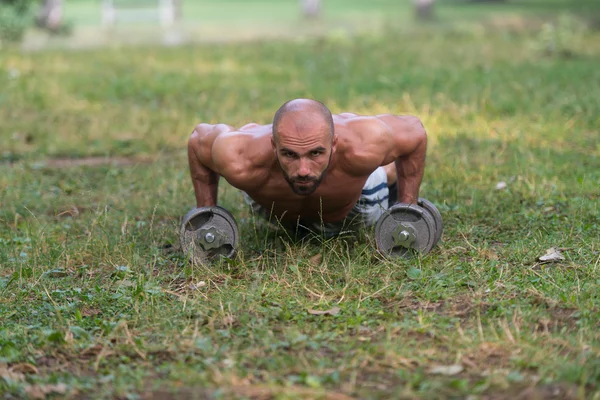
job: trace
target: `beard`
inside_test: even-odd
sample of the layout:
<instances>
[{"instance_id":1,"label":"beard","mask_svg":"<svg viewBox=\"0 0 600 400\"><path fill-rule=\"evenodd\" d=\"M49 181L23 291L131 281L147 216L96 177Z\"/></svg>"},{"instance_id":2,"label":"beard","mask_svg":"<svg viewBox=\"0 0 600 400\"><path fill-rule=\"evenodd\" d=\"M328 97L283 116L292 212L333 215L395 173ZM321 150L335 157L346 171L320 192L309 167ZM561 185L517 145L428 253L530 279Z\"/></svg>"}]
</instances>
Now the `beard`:
<instances>
[{"instance_id":1,"label":"beard","mask_svg":"<svg viewBox=\"0 0 600 400\"><path fill-rule=\"evenodd\" d=\"M330 154L329 160L327 166L321 175L317 177L308 176L306 177L301 177L297 176L291 177L282 169L283 174L285 179L288 183L295 194L302 196L307 196L315 192L318 187L321 183L330 167L331 158L332 154Z\"/></svg>"},{"instance_id":2,"label":"beard","mask_svg":"<svg viewBox=\"0 0 600 400\"><path fill-rule=\"evenodd\" d=\"M313 193L317 188L320 184L324 177L325 173L318 177L302 177L301 179L297 177L291 177L284 172L283 173L284 177L288 183L295 194L302 196L307 196Z\"/></svg>"}]
</instances>

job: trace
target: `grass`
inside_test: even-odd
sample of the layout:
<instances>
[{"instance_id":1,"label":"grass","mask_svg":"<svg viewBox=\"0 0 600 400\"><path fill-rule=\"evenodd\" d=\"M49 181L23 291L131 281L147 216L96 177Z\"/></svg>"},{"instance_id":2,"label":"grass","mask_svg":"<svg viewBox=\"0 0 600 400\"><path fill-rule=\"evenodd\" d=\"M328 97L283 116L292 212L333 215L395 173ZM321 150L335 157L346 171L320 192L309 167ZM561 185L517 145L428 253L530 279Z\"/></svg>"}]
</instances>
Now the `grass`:
<instances>
[{"instance_id":1,"label":"grass","mask_svg":"<svg viewBox=\"0 0 600 400\"><path fill-rule=\"evenodd\" d=\"M57 50L26 54L10 51L0 53L0 158L0 391L5 398L40 397L45 394L70 398L461 398L598 399L600 375L600 245L600 165L598 135L600 108L600 35L590 31L568 41L570 53L537 52L537 28L502 30L487 25L484 30L400 33L281 42L70 52ZM176 237L181 216L194 204L184 143L197 122L267 123L283 100L300 96L322 100L335 111L408 113L421 117L431 140L421 194L438 205L445 222L444 238L435 252L414 260L385 260L375 252L372 231L331 239L294 244L276 235L249 214L238 191L224 183L220 188L222 204L236 215L243 239L238 258L210 266L193 265L180 254ZM561 248L566 260L544 265L537 260L549 247ZM309 310L332 310L330 315L313 315ZM494 189L501 180L508 185L503 191Z\"/></svg>"}]
</instances>

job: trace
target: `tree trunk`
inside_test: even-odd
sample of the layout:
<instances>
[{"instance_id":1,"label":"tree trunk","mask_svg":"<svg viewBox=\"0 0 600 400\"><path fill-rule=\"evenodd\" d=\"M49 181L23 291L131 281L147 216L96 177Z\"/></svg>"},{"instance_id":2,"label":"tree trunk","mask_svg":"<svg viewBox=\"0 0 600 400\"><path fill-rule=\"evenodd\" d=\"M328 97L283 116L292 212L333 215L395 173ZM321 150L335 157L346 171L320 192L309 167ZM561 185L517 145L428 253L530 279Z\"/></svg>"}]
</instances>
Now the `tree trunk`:
<instances>
[{"instance_id":1,"label":"tree trunk","mask_svg":"<svg viewBox=\"0 0 600 400\"><path fill-rule=\"evenodd\" d=\"M321 5L321 0L300 0L303 11L304 16L308 18L314 18L318 17L320 11Z\"/></svg>"},{"instance_id":2,"label":"tree trunk","mask_svg":"<svg viewBox=\"0 0 600 400\"><path fill-rule=\"evenodd\" d=\"M434 0L414 0L415 10L417 18L421 20L430 20L434 18Z\"/></svg>"},{"instance_id":3,"label":"tree trunk","mask_svg":"<svg viewBox=\"0 0 600 400\"><path fill-rule=\"evenodd\" d=\"M51 31L57 31L61 28L63 13L62 11L63 7L63 0L44 0L44 3L38 15L37 20L37 24L39 27L47 29Z\"/></svg>"}]
</instances>

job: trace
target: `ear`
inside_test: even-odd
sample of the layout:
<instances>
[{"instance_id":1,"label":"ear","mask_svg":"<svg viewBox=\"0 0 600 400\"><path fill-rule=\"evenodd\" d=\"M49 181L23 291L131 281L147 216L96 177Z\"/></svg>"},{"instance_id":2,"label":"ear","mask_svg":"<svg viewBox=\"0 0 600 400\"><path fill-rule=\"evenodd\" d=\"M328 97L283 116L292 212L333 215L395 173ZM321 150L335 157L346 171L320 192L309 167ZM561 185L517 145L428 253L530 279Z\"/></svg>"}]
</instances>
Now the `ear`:
<instances>
[{"instance_id":1,"label":"ear","mask_svg":"<svg viewBox=\"0 0 600 400\"><path fill-rule=\"evenodd\" d=\"M337 144L338 140L338 138L337 134L334 134L334 136L332 142L332 151L333 153L336 149Z\"/></svg>"},{"instance_id":2,"label":"ear","mask_svg":"<svg viewBox=\"0 0 600 400\"><path fill-rule=\"evenodd\" d=\"M277 152L275 140L273 135L271 138L271 142L272 148L275 153Z\"/></svg>"}]
</instances>

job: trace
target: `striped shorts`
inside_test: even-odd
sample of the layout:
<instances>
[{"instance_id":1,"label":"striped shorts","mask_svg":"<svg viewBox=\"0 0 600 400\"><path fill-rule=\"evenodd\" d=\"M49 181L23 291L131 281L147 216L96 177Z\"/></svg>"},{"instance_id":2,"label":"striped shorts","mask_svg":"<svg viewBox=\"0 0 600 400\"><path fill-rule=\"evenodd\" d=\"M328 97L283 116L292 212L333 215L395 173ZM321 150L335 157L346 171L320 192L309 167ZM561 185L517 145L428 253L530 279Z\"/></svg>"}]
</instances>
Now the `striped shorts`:
<instances>
[{"instance_id":1,"label":"striped shorts","mask_svg":"<svg viewBox=\"0 0 600 400\"><path fill-rule=\"evenodd\" d=\"M336 236L347 231L355 230L361 226L374 226L383 213L388 209L389 190L387 183L387 175L383 167L379 167L369 176L362 189L360 198L347 216L341 221L327 223L316 221L309 221L299 220L297 224L291 224L287 223L282 225L286 230L307 230L328 237ZM269 219L269 211L265 209L254 201L243 191L244 198L247 204L252 208L253 212L260 215L264 218Z\"/></svg>"}]
</instances>

